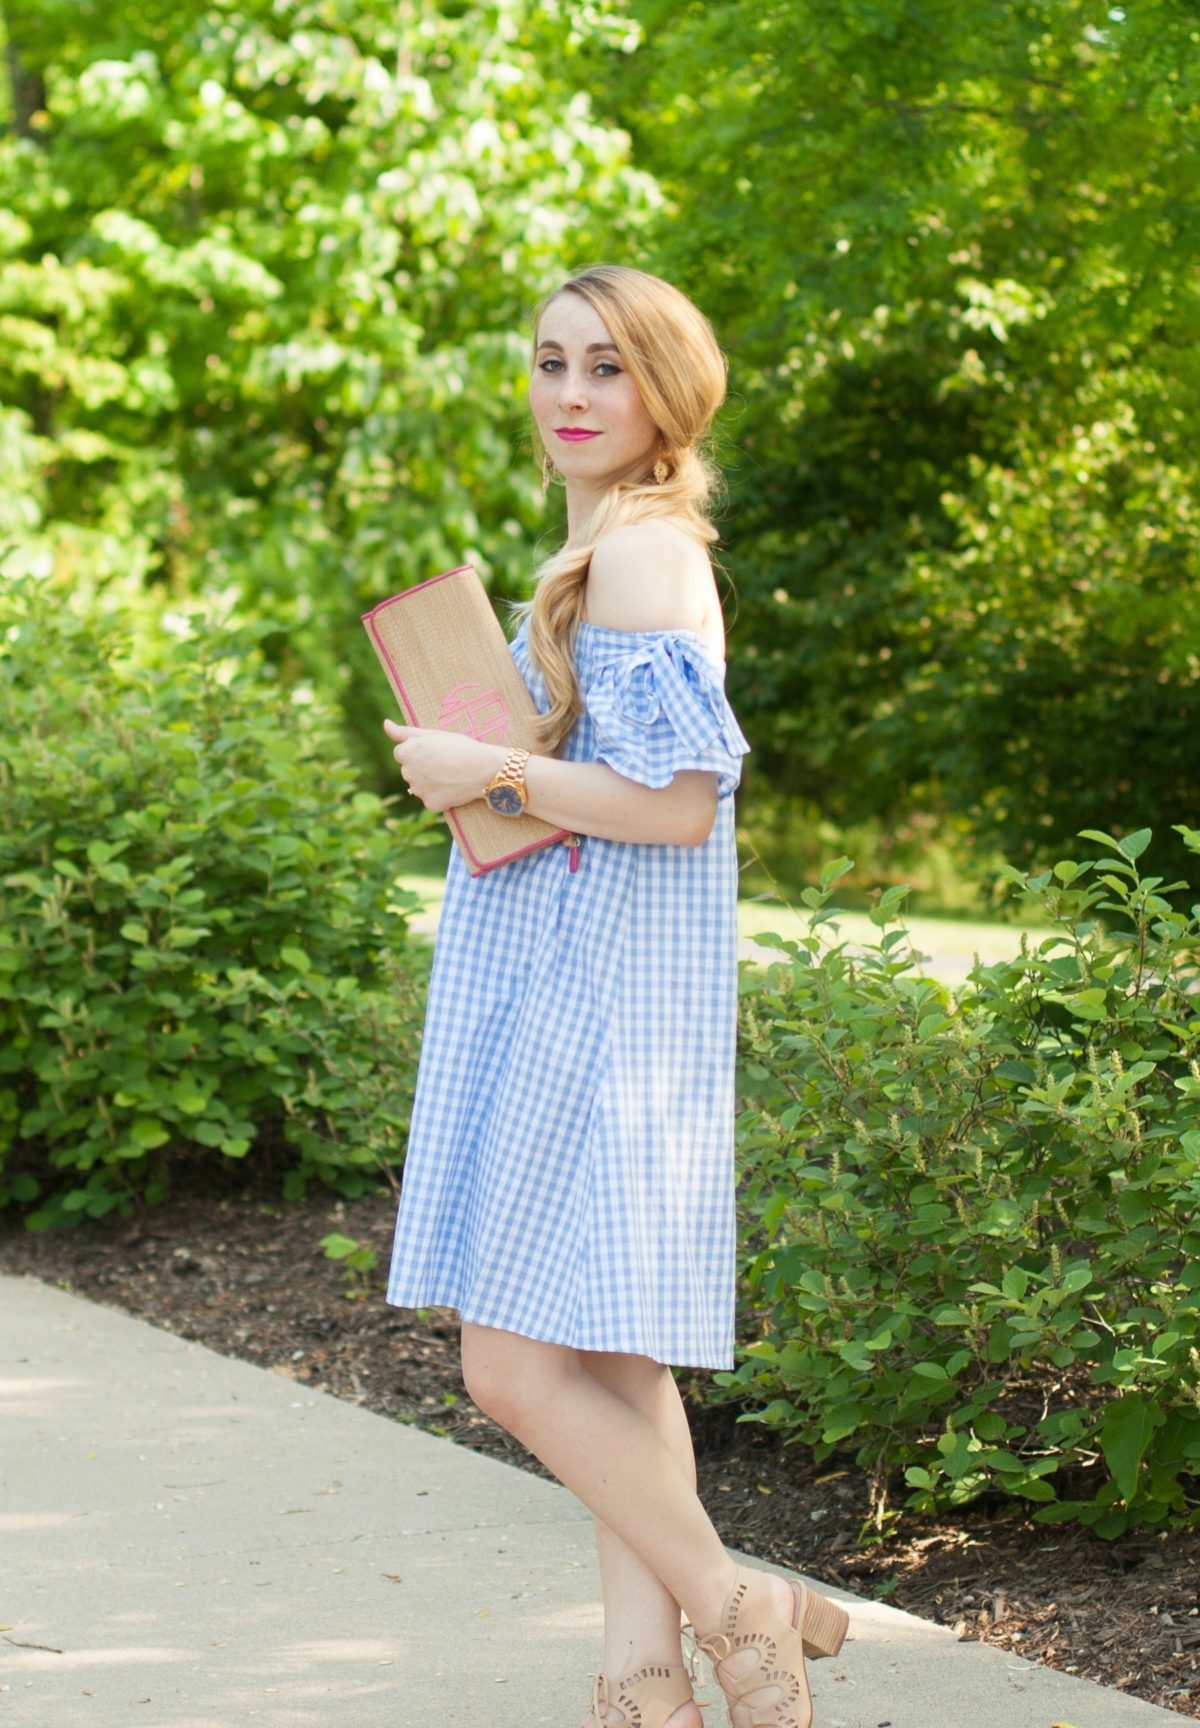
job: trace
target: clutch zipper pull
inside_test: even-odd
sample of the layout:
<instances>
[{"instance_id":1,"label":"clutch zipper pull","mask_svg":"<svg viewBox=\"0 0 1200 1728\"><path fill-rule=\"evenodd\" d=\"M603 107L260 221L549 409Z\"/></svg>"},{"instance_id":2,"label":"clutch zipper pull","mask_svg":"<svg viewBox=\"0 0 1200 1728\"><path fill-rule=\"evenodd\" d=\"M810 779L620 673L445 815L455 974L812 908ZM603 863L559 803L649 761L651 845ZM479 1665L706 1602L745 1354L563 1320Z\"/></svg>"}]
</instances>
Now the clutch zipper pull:
<instances>
[{"instance_id":1,"label":"clutch zipper pull","mask_svg":"<svg viewBox=\"0 0 1200 1728\"><path fill-rule=\"evenodd\" d=\"M579 859L579 851L582 835L570 834L564 838L563 844L569 849L569 859L568 869L572 874L578 869Z\"/></svg>"}]
</instances>

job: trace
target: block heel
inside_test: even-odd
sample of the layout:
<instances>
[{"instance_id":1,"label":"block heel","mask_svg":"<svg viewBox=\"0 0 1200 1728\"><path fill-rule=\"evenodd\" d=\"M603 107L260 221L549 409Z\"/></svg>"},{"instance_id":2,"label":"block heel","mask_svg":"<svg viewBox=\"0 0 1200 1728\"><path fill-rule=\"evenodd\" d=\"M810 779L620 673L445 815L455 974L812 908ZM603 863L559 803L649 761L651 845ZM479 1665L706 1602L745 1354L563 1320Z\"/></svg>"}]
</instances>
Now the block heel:
<instances>
[{"instance_id":1,"label":"block heel","mask_svg":"<svg viewBox=\"0 0 1200 1728\"><path fill-rule=\"evenodd\" d=\"M793 1579L792 1588L797 1600L798 1624L801 1631L804 1657L810 1660L836 1656L842 1647L849 1624L849 1617L845 1609Z\"/></svg>"}]
</instances>

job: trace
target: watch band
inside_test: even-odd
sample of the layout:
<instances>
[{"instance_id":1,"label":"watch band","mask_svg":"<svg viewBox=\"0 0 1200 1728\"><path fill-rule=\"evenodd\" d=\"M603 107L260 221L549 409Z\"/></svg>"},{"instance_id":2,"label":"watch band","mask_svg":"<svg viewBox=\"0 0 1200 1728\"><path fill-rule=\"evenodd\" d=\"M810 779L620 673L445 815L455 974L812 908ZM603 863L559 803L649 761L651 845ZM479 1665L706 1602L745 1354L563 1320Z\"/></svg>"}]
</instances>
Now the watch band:
<instances>
[{"instance_id":1,"label":"watch band","mask_svg":"<svg viewBox=\"0 0 1200 1728\"><path fill-rule=\"evenodd\" d=\"M501 768L482 790L485 800L493 789L508 787L516 791L522 807L526 801L525 770L531 751L521 748L513 748L508 754Z\"/></svg>"}]
</instances>

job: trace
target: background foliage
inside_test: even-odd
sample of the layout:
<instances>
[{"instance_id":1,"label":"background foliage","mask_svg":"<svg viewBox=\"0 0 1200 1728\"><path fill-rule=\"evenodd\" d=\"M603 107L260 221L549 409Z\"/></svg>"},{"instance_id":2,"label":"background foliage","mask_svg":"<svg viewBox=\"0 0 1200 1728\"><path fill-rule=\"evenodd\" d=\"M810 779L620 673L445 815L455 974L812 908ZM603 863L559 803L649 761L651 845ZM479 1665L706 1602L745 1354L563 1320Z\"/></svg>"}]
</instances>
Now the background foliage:
<instances>
[{"instance_id":1,"label":"background foliage","mask_svg":"<svg viewBox=\"0 0 1200 1728\"><path fill-rule=\"evenodd\" d=\"M1193 6L1163 0L1122 7L1085 0L769 0L750 9L734 0L637 0L647 46L622 64L619 109L668 197L652 237L659 265L700 298L731 351L737 406L726 422L736 473L728 531L741 601L731 669L785 843L817 815L899 829L916 808L940 813L986 863L990 846L1027 865L1058 858L1080 827L1159 827L1166 870L1196 880L1196 861L1167 829L1197 809L1200 635L1195 485L1200 382L1200 31Z\"/></svg>"},{"instance_id":2,"label":"background foliage","mask_svg":"<svg viewBox=\"0 0 1200 1728\"><path fill-rule=\"evenodd\" d=\"M315 1179L353 1195L401 1163L419 1041L427 953L406 940L406 917L417 899L394 888L396 848L430 826L430 817L393 816L378 795L358 788L352 764L335 756L332 717L316 703L287 703L260 658L253 627L227 628L214 652L206 628L133 641L115 620L87 622L51 603L35 578L0 588L0 788L7 818L0 832L0 1204L19 1203L34 1229L109 1212L164 1193L174 1171L201 1160L221 1171L250 1156L278 1173L286 1196Z\"/></svg>"},{"instance_id":3,"label":"background foliage","mask_svg":"<svg viewBox=\"0 0 1200 1728\"><path fill-rule=\"evenodd\" d=\"M292 1193L313 1179L350 1191L394 1165L402 1146L426 965L395 883L400 851L441 827L391 812L395 768L377 722L391 704L357 616L383 595L468 559L500 595L523 594L547 518L524 429L530 307L572 268L612 256L677 279L711 315L732 362L725 417L731 694L754 744L739 802L746 852L798 885L850 834L863 886L953 856L995 890L1015 885L1059 934L1005 966L978 968L958 998L915 973L894 930L862 961L823 941L843 860L804 893L814 930L745 994L740 1142L749 1349L719 1394L820 1451L845 1447L876 1472L881 1525L900 1470L916 1508L1002 1490L1103 1532L1197 1515L1198 918L1172 897L1199 880L1200 686L1196 473L1200 426L1200 25L1183 0L444 0L0 0L0 797L0 1194L41 1226L129 1207L190 1160L269 1159ZM885 930L906 891L891 889L875 914ZM1139 874L1151 828L1162 876Z\"/></svg>"},{"instance_id":4,"label":"background foliage","mask_svg":"<svg viewBox=\"0 0 1200 1728\"><path fill-rule=\"evenodd\" d=\"M628 165L624 134L595 120L577 65L585 45L620 47L632 26L608 0L576 6L515 1L436 7L419 0L149 0L6 0L2 13L14 75L12 116L0 149L0 479L5 480L5 569L33 572L76 594L155 591L164 602L202 591L235 599L240 616L269 620L262 648L288 680L307 679L344 708L359 754L386 760L378 723L386 692L357 621L362 609L413 580L470 559L501 589L519 590L542 509L522 413L530 298L576 255L621 248L653 203L653 183Z\"/></svg>"},{"instance_id":5,"label":"background foliage","mask_svg":"<svg viewBox=\"0 0 1200 1728\"><path fill-rule=\"evenodd\" d=\"M596 255L623 257L679 279L711 314L731 356L733 403L722 432L733 484L725 528L733 584L731 689L754 737L742 813L778 875L797 881L838 829L885 874L945 839L984 872L1001 852L1029 868L1058 856L1080 826L1158 826L1173 874L1196 869L1173 829L1196 806L1199 647L1196 518L1199 28L1182 0L1114 6L1091 0L704 0L451 0L3 0L8 109L0 154L0 566L151 611L195 593L219 594L271 624L262 648L286 682L309 682L343 711L350 752L383 791L389 766L378 725L385 695L356 622L367 603L432 570L470 558L502 593L523 591L544 520L523 425L528 310L539 291Z\"/></svg>"},{"instance_id":6,"label":"background foliage","mask_svg":"<svg viewBox=\"0 0 1200 1728\"><path fill-rule=\"evenodd\" d=\"M745 1404L748 1416L810 1446L819 1460L840 1449L874 1472L877 1524L886 1528L898 1473L905 1472L908 1507L935 1512L994 1490L1033 1503L1038 1521L1081 1521L1109 1538L1136 1524L1200 1523L1200 904L1174 906L1180 885L1139 871L1149 832L1114 838L1089 830L1097 854L1031 877L1005 870L1054 933L1005 964L978 965L958 996L917 973L901 927L857 958L838 937L832 887L851 865L839 859L806 894L810 932L798 943L774 939L780 962L744 978L739 1130L740 1210L745 1299L739 1369L716 1377L709 1395ZM871 917L882 929L899 918L905 890L890 890ZM1200 830L1180 830L1185 846L1200 852Z\"/></svg>"}]
</instances>

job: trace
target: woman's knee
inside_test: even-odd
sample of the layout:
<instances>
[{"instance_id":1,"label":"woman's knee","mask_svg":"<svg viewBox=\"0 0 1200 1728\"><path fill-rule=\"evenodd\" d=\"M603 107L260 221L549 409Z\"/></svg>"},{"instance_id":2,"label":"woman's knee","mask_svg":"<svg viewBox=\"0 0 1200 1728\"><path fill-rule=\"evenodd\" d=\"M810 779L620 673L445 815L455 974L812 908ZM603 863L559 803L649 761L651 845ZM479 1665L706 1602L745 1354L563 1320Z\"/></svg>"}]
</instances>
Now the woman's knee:
<instances>
[{"instance_id":1,"label":"woman's knee","mask_svg":"<svg viewBox=\"0 0 1200 1728\"><path fill-rule=\"evenodd\" d=\"M543 1405L566 1370L568 1353L561 1348L494 1329L464 1323L461 1336L461 1365L465 1389L478 1408L510 1432L518 1433L528 1413Z\"/></svg>"},{"instance_id":2,"label":"woman's knee","mask_svg":"<svg viewBox=\"0 0 1200 1728\"><path fill-rule=\"evenodd\" d=\"M580 1363L592 1376L633 1406L645 1412L653 1410L675 1385L669 1368L653 1359L635 1354L585 1351L580 1353Z\"/></svg>"}]
</instances>

